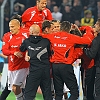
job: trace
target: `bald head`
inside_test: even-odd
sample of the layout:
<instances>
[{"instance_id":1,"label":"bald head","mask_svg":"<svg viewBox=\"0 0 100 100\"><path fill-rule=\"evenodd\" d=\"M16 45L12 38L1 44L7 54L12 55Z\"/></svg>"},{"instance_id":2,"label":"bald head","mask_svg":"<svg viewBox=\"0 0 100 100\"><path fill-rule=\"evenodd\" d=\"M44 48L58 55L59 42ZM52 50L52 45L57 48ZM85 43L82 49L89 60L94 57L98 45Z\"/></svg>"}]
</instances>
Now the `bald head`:
<instances>
[{"instance_id":1,"label":"bald head","mask_svg":"<svg viewBox=\"0 0 100 100\"><path fill-rule=\"evenodd\" d=\"M34 35L38 36L40 32L40 27L36 24L34 24L30 27L29 32L30 30L30 35Z\"/></svg>"},{"instance_id":2,"label":"bald head","mask_svg":"<svg viewBox=\"0 0 100 100\"><path fill-rule=\"evenodd\" d=\"M20 29L20 22L16 19L14 19L10 21L9 24L10 31L12 34L16 34L19 33Z\"/></svg>"}]
</instances>

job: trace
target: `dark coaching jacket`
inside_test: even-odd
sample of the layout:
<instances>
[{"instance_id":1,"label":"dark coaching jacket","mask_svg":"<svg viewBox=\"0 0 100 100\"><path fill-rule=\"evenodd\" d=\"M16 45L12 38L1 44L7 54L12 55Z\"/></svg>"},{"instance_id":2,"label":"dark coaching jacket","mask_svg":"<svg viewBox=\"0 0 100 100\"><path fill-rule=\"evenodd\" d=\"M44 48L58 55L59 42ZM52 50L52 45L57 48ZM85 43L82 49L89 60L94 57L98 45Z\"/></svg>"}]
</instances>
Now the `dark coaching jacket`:
<instances>
[{"instance_id":1,"label":"dark coaching jacket","mask_svg":"<svg viewBox=\"0 0 100 100\"><path fill-rule=\"evenodd\" d=\"M93 39L95 40L92 41L91 47L89 48L85 48L84 51L88 57L92 59L93 57L95 61L95 65L98 67L100 67L100 33L98 33L97 37Z\"/></svg>"},{"instance_id":2,"label":"dark coaching jacket","mask_svg":"<svg viewBox=\"0 0 100 100\"><path fill-rule=\"evenodd\" d=\"M21 51L23 52L27 50L28 52L28 56L30 56L30 61L29 59L30 65L30 67L40 67L38 68L49 66L50 68L49 56L50 58L50 43L48 39L44 38L43 38L40 36L36 36L30 35L29 38L25 39L21 45L20 48Z\"/></svg>"}]
</instances>

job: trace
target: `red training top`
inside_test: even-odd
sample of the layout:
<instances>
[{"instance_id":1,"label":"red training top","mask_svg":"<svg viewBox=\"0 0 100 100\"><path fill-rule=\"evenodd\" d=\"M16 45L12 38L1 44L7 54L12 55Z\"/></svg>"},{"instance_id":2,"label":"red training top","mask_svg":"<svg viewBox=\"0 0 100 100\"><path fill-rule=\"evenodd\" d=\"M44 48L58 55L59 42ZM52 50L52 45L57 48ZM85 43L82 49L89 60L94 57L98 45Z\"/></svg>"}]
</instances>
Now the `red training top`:
<instances>
[{"instance_id":1,"label":"red training top","mask_svg":"<svg viewBox=\"0 0 100 100\"><path fill-rule=\"evenodd\" d=\"M23 53L22 51L23 57L21 58L19 58L14 55L15 50L16 51L20 51L19 48L24 39L26 39L29 35L28 31L25 30L27 29L23 30L25 29L20 29L20 32L17 34L12 35L10 32L9 32L5 34L4 33L3 40L3 45L2 49L3 53L4 54L8 56L8 62L9 62L8 66L9 64L8 69L11 71L18 70L24 68L28 68L29 67L29 63L25 61L25 54L26 52Z\"/></svg>"},{"instance_id":2,"label":"red training top","mask_svg":"<svg viewBox=\"0 0 100 100\"><path fill-rule=\"evenodd\" d=\"M33 6L35 7L28 8L22 15L22 22L26 25L24 26L28 28L33 24L38 24L40 27L41 29L42 23L45 19L46 20L52 20L52 15L49 9L45 8L43 11L39 11L37 8L37 6Z\"/></svg>"},{"instance_id":3,"label":"red training top","mask_svg":"<svg viewBox=\"0 0 100 100\"><path fill-rule=\"evenodd\" d=\"M73 59L72 57L74 50L75 49L71 49L70 54L70 56L69 54L67 58L66 55L66 54L70 49L71 48L76 44L90 44L92 41L94 37L94 36L91 30L91 27L87 27L86 30L86 32L83 37L81 37L65 32L60 32L52 34L47 34L41 35L44 37L49 39L50 40L52 49L54 53L51 58L50 61L56 63L61 63L72 64Z\"/></svg>"}]
</instances>

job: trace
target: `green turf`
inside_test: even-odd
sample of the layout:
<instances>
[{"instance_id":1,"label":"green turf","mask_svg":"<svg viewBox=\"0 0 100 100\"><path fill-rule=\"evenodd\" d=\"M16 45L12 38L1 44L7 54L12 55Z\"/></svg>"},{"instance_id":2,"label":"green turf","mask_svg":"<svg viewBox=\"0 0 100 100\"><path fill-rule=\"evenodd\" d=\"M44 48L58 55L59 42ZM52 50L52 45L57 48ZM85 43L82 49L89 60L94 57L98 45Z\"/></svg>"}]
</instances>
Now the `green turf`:
<instances>
[{"instance_id":1,"label":"green turf","mask_svg":"<svg viewBox=\"0 0 100 100\"><path fill-rule=\"evenodd\" d=\"M11 92L6 100L16 100L13 92ZM36 99L34 100L43 100L43 96L41 94L37 94L36 97Z\"/></svg>"}]
</instances>

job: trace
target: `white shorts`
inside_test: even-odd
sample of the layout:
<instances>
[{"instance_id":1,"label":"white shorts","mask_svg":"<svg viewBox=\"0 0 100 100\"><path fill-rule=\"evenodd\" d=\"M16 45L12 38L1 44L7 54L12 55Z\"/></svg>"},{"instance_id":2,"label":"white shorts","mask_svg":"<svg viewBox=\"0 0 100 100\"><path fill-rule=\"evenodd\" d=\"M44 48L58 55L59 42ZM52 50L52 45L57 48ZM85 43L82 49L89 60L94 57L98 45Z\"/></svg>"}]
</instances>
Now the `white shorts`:
<instances>
[{"instance_id":1,"label":"white shorts","mask_svg":"<svg viewBox=\"0 0 100 100\"><path fill-rule=\"evenodd\" d=\"M64 82L63 94L64 93L66 93L70 91Z\"/></svg>"},{"instance_id":2,"label":"white shorts","mask_svg":"<svg viewBox=\"0 0 100 100\"><path fill-rule=\"evenodd\" d=\"M29 72L29 68L24 68L22 69L13 71L9 71L8 69L8 90L12 90L12 85L17 85L21 87L22 88L26 87L25 86L26 80L26 78Z\"/></svg>"}]
</instances>

